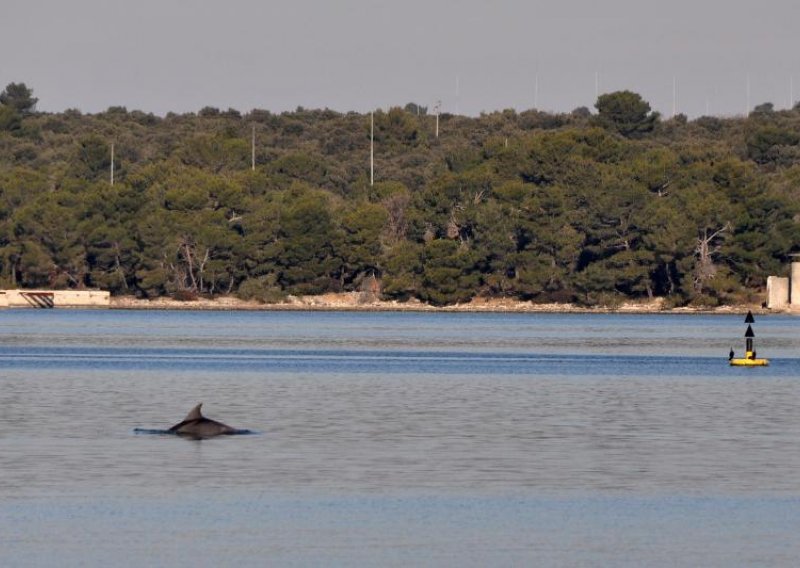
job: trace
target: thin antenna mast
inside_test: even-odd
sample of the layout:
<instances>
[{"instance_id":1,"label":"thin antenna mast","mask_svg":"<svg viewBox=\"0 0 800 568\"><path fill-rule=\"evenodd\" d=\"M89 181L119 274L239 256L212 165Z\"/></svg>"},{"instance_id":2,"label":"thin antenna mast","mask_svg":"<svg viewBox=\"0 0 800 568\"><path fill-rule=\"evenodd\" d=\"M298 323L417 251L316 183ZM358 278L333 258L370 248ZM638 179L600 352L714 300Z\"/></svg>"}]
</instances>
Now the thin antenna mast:
<instances>
[{"instance_id":1,"label":"thin antenna mast","mask_svg":"<svg viewBox=\"0 0 800 568\"><path fill-rule=\"evenodd\" d=\"M460 114L460 78L457 74L456 79L456 105L455 114L458 115Z\"/></svg>"},{"instance_id":2,"label":"thin antenna mast","mask_svg":"<svg viewBox=\"0 0 800 568\"><path fill-rule=\"evenodd\" d=\"M751 96L751 87L750 76L751 75L747 74L746 79L746 106L745 117L749 116L751 108L751 102L750 104Z\"/></svg>"},{"instance_id":3,"label":"thin antenna mast","mask_svg":"<svg viewBox=\"0 0 800 568\"><path fill-rule=\"evenodd\" d=\"M673 92L672 115L673 119L677 114L677 76L673 75Z\"/></svg>"},{"instance_id":4,"label":"thin antenna mast","mask_svg":"<svg viewBox=\"0 0 800 568\"><path fill-rule=\"evenodd\" d=\"M599 71L595 71L595 99L596 101L599 97L600 85L600 75Z\"/></svg>"},{"instance_id":5,"label":"thin antenna mast","mask_svg":"<svg viewBox=\"0 0 800 568\"><path fill-rule=\"evenodd\" d=\"M374 186L374 114L372 110L370 114L371 120L371 126L370 149L370 186Z\"/></svg>"},{"instance_id":6,"label":"thin antenna mast","mask_svg":"<svg viewBox=\"0 0 800 568\"><path fill-rule=\"evenodd\" d=\"M435 114L436 123L435 130L435 136L438 140L439 134L439 117L441 105L441 101L437 101L437 102L434 108Z\"/></svg>"}]
</instances>

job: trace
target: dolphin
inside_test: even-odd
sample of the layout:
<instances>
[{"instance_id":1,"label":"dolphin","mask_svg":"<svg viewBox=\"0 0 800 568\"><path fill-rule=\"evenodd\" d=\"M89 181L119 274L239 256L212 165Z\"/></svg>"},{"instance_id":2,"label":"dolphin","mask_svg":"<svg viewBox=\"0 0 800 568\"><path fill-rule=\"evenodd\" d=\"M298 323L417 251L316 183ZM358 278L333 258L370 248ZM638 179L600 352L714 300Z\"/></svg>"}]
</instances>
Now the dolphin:
<instances>
[{"instance_id":1,"label":"dolphin","mask_svg":"<svg viewBox=\"0 0 800 568\"><path fill-rule=\"evenodd\" d=\"M202 403L199 403L190 411L182 421L169 428L166 433L181 435L199 439L212 437L220 435L250 434L251 430L244 430L236 429L220 422L204 417L201 411Z\"/></svg>"}]
</instances>

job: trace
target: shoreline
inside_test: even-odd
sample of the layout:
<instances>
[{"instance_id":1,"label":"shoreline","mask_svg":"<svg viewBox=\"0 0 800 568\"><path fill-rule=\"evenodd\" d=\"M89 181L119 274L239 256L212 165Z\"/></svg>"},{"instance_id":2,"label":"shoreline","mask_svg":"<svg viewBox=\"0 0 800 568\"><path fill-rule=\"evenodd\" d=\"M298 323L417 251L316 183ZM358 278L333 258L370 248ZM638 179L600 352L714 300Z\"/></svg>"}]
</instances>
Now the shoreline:
<instances>
[{"instance_id":1,"label":"shoreline","mask_svg":"<svg viewBox=\"0 0 800 568\"><path fill-rule=\"evenodd\" d=\"M749 310L757 314L792 314L791 310L770 310L754 304L728 305L716 307L689 307L665 308L663 298L650 301L623 302L616 306L588 307L557 303L539 304L519 300L476 298L467 303L439 307L412 300L406 302L371 300L356 292L351 293L327 294L316 296L290 296L283 302L271 304L243 300L230 296L222 296L211 299L203 298L183 301L169 298L141 299L130 296L111 297L109 308L119 310L196 310L219 311L311 311L394 312L459 313L562 313L655 314L745 314Z\"/></svg>"}]
</instances>

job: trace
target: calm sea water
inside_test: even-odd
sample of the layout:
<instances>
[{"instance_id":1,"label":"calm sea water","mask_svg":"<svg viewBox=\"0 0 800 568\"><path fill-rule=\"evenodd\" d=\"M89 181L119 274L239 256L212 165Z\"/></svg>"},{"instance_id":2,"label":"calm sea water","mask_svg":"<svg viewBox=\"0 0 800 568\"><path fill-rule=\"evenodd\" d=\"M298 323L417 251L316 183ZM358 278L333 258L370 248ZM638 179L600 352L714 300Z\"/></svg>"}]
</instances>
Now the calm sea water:
<instances>
[{"instance_id":1,"label":"calm sea water","mask_svg":"<svg viewBox=\"0 0 800 568\"><path fill-rule=\"evenodd\" d=\"M0 310L0 565L5 566L265 566L793 566L800 560L800 319L780 316L759 317L754 327L759 355L772 359L770 368L734 369L726 365L730 346L742 353L744 325L742 316L361 313ZM133 433L135 428L165 428L178 421L200 401L207 416L260 434L198 441Z\"/></svg>"}]
</instances>

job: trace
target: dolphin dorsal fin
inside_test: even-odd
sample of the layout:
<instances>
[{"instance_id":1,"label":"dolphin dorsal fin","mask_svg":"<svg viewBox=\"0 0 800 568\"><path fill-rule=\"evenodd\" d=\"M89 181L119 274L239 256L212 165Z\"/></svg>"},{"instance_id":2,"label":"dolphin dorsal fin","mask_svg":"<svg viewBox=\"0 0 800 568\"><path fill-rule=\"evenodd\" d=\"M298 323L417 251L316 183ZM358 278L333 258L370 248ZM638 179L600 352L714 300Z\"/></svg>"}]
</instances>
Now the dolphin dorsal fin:
<instances>
[{"instance_id":1,"label":"dolphin dorsal fin","mask_svg":"<svg viewBox=\"0 0 800 568\"><path fill-rule=\"evenodd\" d=\"M184 419L184 422L192 421L197 420L203 418L203 416L201 412L201 408L203 403L199 403L190 411Z\"/></svg>"}]
</instances>

